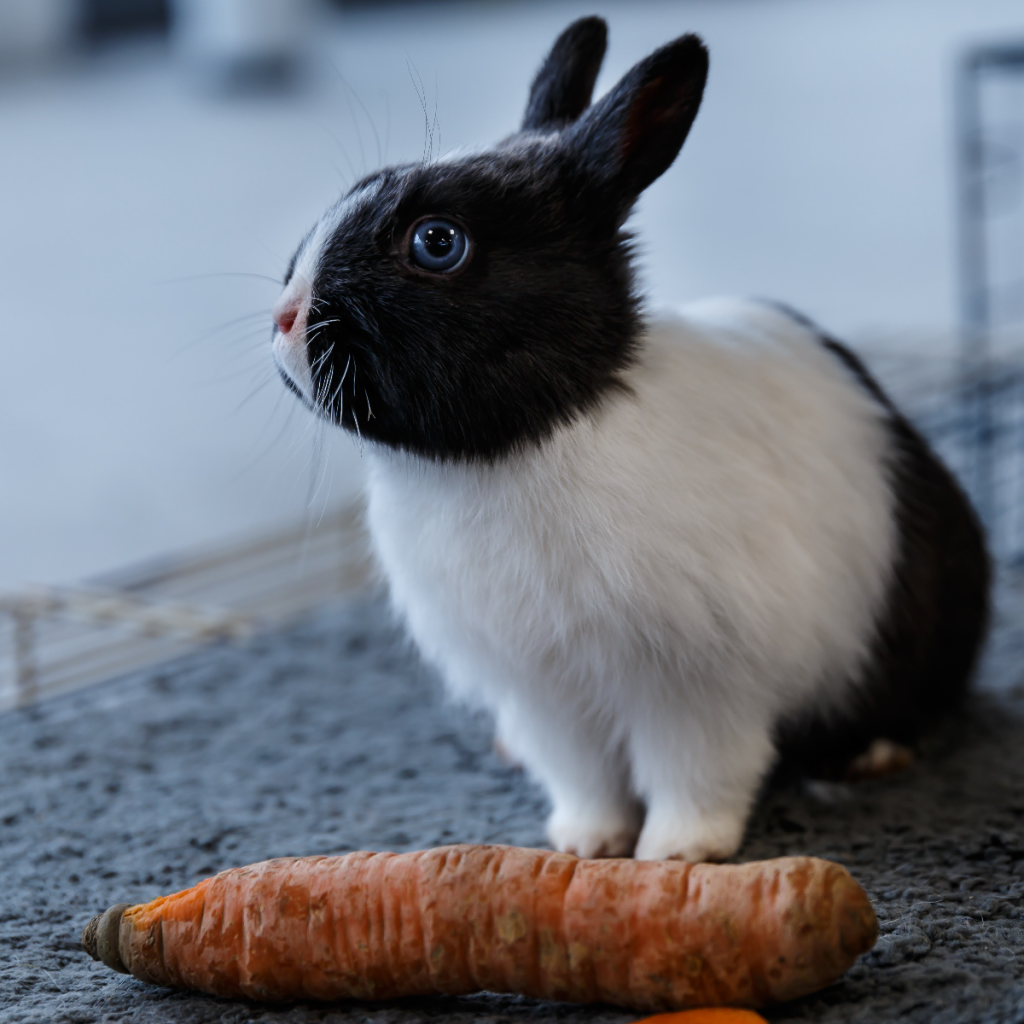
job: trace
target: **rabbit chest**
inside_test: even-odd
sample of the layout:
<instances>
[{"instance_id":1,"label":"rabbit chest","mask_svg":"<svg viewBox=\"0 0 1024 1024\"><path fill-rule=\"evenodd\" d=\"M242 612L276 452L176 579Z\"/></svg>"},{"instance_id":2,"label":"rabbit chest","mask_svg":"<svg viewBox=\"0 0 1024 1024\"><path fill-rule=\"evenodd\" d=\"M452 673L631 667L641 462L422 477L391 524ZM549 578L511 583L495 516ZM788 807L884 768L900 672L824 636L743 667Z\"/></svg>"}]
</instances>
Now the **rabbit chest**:
<instances>
[{"instance_id":1,"label":"rabbit chest","mask_svg":"<svg viewBox=\"0 0 1024 1024\"><path fill-rule=\"evenodd\" d=\"M453 691L466 696L489 686L617 687L622 678L685 679L697 691L709 687L744 690L780 707L798 698L812 699L837 680L853 678L868 649L891 575L895 537L889 443L883 411L811 332L776 311L750 303L716 301L695 306L648 328L639 360L625 373L625 387L536 445L492 462L439 462L381 448L371 451L368 518L372 541L395 603L426 657L440 667Z\"/></svg>"}]
</instances>

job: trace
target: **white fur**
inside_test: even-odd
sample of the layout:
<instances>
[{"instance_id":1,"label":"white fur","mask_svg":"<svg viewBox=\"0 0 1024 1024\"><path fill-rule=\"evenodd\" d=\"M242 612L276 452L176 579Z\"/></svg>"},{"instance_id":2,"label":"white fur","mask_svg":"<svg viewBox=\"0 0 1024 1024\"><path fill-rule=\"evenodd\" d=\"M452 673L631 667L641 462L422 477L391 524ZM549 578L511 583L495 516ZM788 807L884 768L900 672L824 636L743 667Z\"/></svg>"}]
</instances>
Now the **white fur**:
<instances>
[{"instance_id":1,"label":"white fur","mask_svg":"<svg viewBox=\"0 0 1024 1024\"><path fill-rule=\"evenodd\" d=\"M371 445L368 518L374 546L390 583L392 598L424 655L440 669L452 693L493 711L501 741L542 783L552 799L549 836L556 847L586 856L635 852L638 857L702 859L730 856L738 848L756 789L773 761L772 728L780 718L807 706L841 709L866 654L892 570L895 530L883 412L811 333L774 309L735 300L695 305L649 329L640 362L627 375L631 393L617 393L539 446L492 465L443 464Z\"/></svg>"}]
</instances>

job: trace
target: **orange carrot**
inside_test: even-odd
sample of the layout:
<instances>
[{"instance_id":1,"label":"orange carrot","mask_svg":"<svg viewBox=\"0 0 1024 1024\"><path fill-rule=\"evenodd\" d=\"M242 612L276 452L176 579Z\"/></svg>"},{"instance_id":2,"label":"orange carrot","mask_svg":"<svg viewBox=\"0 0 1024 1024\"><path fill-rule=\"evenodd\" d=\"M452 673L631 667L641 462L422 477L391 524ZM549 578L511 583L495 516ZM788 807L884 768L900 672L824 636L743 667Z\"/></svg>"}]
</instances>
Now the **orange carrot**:
<instances>
[{"instance_id":1,"label":"orange carrot","mask_svg":"<svg viewBox=\"0 0 1024 1024\"><path fill-rule=\"evenodd\" d=\"M764 1018L750 1010L727 1008L704 1008L698 1009L667 1013L645 1018L635 1024L767 1024Z\"/></svg>"},{"instance_id":2,"label":"orange carrot","mask_svg":"<svg viewBox=\"0 0 1024 1024\"><path fill-rule=\"evenodd\" d=\"M466 994L483 990L574 1002L607 1002L648 1012L723 1005L757 1007L810 993L836 980L877 938L877 922L868 897L842 866L813 858L783 858L735 866L623 860L583 860L564 854L511 847L466 845L402 854L358 852L338 857L282 858L226 871L188 890L144 904L114 907L86 926L82 943L93 956L144 981L225 996L270 1000L382 999L427 994Z\"/></svg>"}]
</instances>

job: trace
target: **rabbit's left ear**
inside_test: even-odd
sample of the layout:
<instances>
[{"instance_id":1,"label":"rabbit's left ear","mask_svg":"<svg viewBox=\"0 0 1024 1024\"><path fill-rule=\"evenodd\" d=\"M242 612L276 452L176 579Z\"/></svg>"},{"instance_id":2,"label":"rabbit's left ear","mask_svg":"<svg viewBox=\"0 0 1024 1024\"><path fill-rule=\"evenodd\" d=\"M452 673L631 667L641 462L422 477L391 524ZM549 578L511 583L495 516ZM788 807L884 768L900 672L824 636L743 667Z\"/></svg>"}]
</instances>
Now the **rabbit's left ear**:
<instances>
[{"instance_id":1,"label":"rabbit's left ear","mask_svg":"<svg viewBox=\"0 0 1024 1024\"><path fill-rule=\"evenodd\" d=\"M585 17L573 23L559 36L533 82L521 130L545 130L560 129L575 120L589 105L593 89L605 52L607 41L607 24L600 17Z\"/></svg>"},{"instance_id":2,"label":"rabbit's left ear","mask_svg":"<svg viewBox=\"0 0 1024 1024\"><path fill-rule=\"evenodd\" d=\"M620 211L627 211L638 196L672 164L687 136L699 108L708 71L708 52L697 35L686 35L660 49L633 67L609 93L593 106L568 131L565 140L577 156L584 171Z\"/></svg>"}]
</instances>

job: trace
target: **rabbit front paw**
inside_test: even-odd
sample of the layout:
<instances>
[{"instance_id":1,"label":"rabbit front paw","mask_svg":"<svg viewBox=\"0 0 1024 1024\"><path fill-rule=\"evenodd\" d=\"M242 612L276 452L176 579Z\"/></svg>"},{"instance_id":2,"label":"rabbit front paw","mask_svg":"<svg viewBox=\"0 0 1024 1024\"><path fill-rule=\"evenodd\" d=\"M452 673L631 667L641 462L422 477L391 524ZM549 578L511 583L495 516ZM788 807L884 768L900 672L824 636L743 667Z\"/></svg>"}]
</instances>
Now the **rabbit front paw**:
<instances>
[{"instance_id":1,"label":"rabbit front paw","mask_svg":"<svg viewBox=\"0 0 1024 1024\"><path fill-rule=\"evenodd\" d=\"M583 858L627 857L632 854L640 828L640 817L638 813L609 810L602 812L567 812L563 810L555 810L548 819L547 832L550 843L556 850Z\"/></svg>"},{"instance_id":2,"label":"rabbit front paw","mask_svg":"<svg viewBox=\"0 0 1024 1024\"><path fill-rule=\"evenodd\" d=\"M676 859L691 862L719 861L727 859L736 853L742 841L746 815L722 812L700 815L686 815L649 812L634 854L638 860L657 860Z\"/></svg>"}]
</instances>

